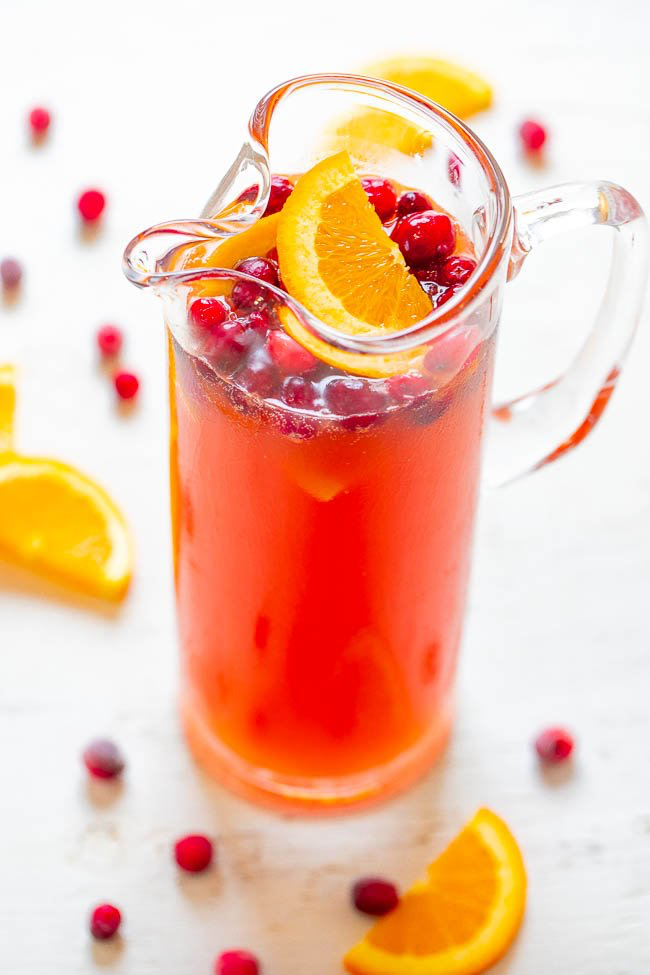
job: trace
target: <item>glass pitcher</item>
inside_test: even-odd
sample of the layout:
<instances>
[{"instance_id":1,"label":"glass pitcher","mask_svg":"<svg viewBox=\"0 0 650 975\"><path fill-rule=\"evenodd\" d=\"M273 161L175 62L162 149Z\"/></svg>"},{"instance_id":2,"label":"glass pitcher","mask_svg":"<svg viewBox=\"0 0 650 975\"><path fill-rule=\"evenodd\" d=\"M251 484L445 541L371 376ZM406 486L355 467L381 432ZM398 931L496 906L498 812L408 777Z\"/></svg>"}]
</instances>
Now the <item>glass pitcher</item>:
<instances>
[{"instance_id":1,"label":"glass pitcher","mask_svg":"<svg viewBox=\"0 0 650 975\"><path fill-rule=\"evenodd\" d=\"M161 300L169 337L172 517L182 669L181 712L189 744L202 765L244 796L286 807L322 810L384 797L406 786L429 767L444 745L452 721L454 673L461 635L485 427L491 427L486 469L492 483L504 483L556 459L592 430L614 387L640 312L646 265L646 227L641 208L627 191L608 182L572 183L511 199L502 171L480 139L458 119L411 91L376 80L348 75L314 75L291 80L268 93L254 109L245 143L199 219L163 223L137 236L125 250L124 272L135 285L152 287ZM240 257L274 258L279 216L263 218L274 172L295 178L344 149L358 174L376 174L429 195L438 210L452 216L476 264L470 278L423 318L398 329L379 327L351 334L322 321L283 290L281 280L262 280L234 267ZM496 409L490 405L495 339L505 287L534 246L551 236L591 224L615 230L610 280L598 318L574 362L555 382ZM227 323L199 321L197 301L218 298ZM282 349L286 334L294 338L288 359L268 354ZM372 282L356 302L373 299Z\"/></svg>"}]
</instances>

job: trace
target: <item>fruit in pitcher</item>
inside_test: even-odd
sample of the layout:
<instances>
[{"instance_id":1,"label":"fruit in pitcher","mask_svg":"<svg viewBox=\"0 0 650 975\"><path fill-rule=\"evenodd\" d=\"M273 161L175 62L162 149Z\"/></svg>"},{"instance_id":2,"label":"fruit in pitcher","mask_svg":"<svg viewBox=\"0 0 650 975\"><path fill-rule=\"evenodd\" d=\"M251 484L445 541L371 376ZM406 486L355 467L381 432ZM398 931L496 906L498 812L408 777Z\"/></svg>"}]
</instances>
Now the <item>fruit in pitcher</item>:
<instances>
[{"instance_id":1,"label":"fruit in pitcher","mask_svg":"<svg viewBox=\"0 0 650 975\"><path fill-rule=\"evenodd\" d=\"M514 940L522 921L526 898L526 876L522 857L514 838L503 820L488 810L481 809L435 861L428 867L427 875L403 895L398 905L377 923L368 933L344 958L345 968L354 975L477 975L499 959Z\"/></svg>"}]
</instances>

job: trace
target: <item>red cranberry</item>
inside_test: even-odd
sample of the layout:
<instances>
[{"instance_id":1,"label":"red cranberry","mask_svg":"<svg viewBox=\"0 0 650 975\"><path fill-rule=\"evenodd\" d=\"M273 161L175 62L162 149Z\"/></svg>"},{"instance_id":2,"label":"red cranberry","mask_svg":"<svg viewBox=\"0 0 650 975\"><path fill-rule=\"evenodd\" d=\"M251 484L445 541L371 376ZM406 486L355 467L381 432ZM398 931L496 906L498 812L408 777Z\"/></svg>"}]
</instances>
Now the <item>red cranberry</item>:
<instances>
[{"instance_id":1,"label":"red cranberry","mask_svg":"<svg viewBox=\"0 0 650 975\"><path fill-rule=\"evenodd\" d=\"M287 405L301 409L311 409L315 403L316 395L316 391L312 383L308 380L298 375L288 376L283 383L281 395L282 399Z\"/></svg>"},{"instance_id":2,"label":"red cranberry","mask_svg":"<svg viewBox=\"0 0 650 975\"><path fill-rule=\"evenodd\" d=\"M379 177L366 177L361 180L364 189L370 201L383 224L394 217L397 200L397 195L394 187L391 181L387 179Z\"/></svg>"},{"instance_id":3,"label":"red cranberry","mask_svg":"<svg viewBox=\"0 0 650 975\"><path fill-rule=\"evenodd\" d=\"M21 282L23 272L21 264L14 258L9 257L4 259L0 262L0 280L4 289L9 290L17 289Z\"/></svg>"},{"instance_id":4,"label":"red cranberry","mask_svg":"<svg viewBox=\"0 0 650 975\"><path fill-rule=\"evenodd\" d=\"M117 356L121 350L123 343L123 336L122 332L117 326L110 324L105 324L99 328L96 338L97 344L101 354L106 358L113 358Z\"/></svg>"},{"instance_id":5,"label":"red cranberry","mask_svg":"<svg viewBox=\"0 0 650 975\"><path fill-rule=\"evenodd\" d=\"M274 367L266 362L257 361L248 365L238 373L236 378L238 383L249 392L256 394L261 397L266 397L272 392L276 384L276 376Z\"/></svg>"},{"instance_id":6,"label":"red cranberry","mask_svg":"<svg viewBox=\"0 0 650 975\"><path fill-rule=\"evenodd\" d=\"M391 376L386 380L386 384L389 394L394 401L398 403L402 403L415 398L427 392L429 388L429 382L422 374L416 371L412 371L402 375Z\"/></svg>"},{"instance_id":7,"label":"red cranberry","mask_svg":"<svg viewBox=\"0 0 650 975\"><path fill-rule=\"evenodd\" d=\"M277 367L286 374L300 375L310 371L318 365L318 360L306 349L284 331L277 330L270 333L268 339L269 354Z\"/></svg>"},{"instance_id":8,"label":"red cranberry","mask_svg":"<svg viewBox=\"0 0 650 975\"><path fill-rule=\"evenodd\" d=\"M106 940L114 936L120 927L121 921L121 913L118 908L113 905L107 903L97 906L93 911L90 918L90 930L93 937L98 940Z\"/></svg>"},{"instance_id":9,"label":"red cranberry","mask_svg":"<svg viewBox=\"0 0 650 975\"><path fill-rule=\"evenodd\" d=\"M461 285L465 284L476 268L476 262L472 259L460 256L450 256L442 265L440 269L439 278L440 282L448 286Z\"/></svg>"},{"instance_id":10,"label":"red cranberry","mask_svg":"<svg viewBox=\"0 0 650 975\"><path fill-rule=\"evenodd\" d=\"M401 217L390 236L397 243L409 266L419 267L435 259L441 259L450 255L455 247L456 237L454 225L447 215L429 210Z\"/></svg>"},{"instance_id":11,"label":"red cranberry","mask_svg":"<svg viewBox=\"0 0 650 975\"><path fill-rule=\"evenodd\" d=\"M559 764L568 759L574 748L574 740L571 734L565 729L561 727L551 727L540 733L535 741L535 747L538 755L542 761L552 764Z\"/></svg>"},{"instance_id":12,"label":"red cranberry","mask_svg":"<svg viewBox=\"0 0 650 975\"><path fill-rule=\"evenodd\" d=\"M194 325L198 327L210 330L223 324L229 316L230 308L225 299L217 297L205 297L196 299L190 305L190 318Z\"/></svg>"},{"instance_id":13,"label":"red cranberry","mask_svg":"<svg viewBox=\"0 0 650 975\"><path fill-rule=\"evenodd\" d=\"M459 186L461 180L462 164L459 158L454 153L450 153L448 160L448 171L449 181L455 186Z\"/></svg>"},{"instance_id":14,"label":"red cranberry","mask_svg":"<svg viewBox=\"0 0 650 975\"><path fill-rule=\"evenodd\" d=\"M117 745L108 739L97 739L92 741L87 745L82 754L84 763L89 773L96 778L111 779L121 774L125 766L125 761Z\"/></svg>"},{"instance_id":15,"label":"red cranberry","mask_svg":"<svg viewBox=\"0 0 650 975\"><path fill-rule=\"evenodd\" d=\"M29 125L34 136L43 136L47 131L50 125L51 119L50 111L42 107L35 107L30 112L28 117Z\"/></svg>"},{"instance_id":16,"label":"red cranberry","mask_svg":"<svg viewBox=\"0 0 650 975\"><path fill-rule=\"evenodd\" d=\"M438 306L444 294L449 290L434 280L429 280L425 279L420 282L422 288L430 299L434 309Z\"/></svg>"},{"instance_id":17,"label":"red cranberry","mask_svg":"<svg viewBox=\"0 0 650 975\"><path fill-rule=\"evenodd\" d=\"M349 376L335 378L327 384L325 395L327 405L329 410L337 415L346 417L350 416L375 415L382 409L385 403L385 397L381 390L361 378Z\"/></svg>"},{"instance_id":18,"label":"red cranberry","mask_svg":"<svg viewBox=\"0 0 650 975\"><path fill-rule=\"evenodd\" d=\"M399 902L399 897L397 889L394 884L381 878L373 877L368 877L357 880L352 889L352 900L354 905L360 912L374 916L382 916L395 908Z\"/></svg>"},{"instance_id":19,"label":"red cranberry","mask_svg":"<svg viewBox=\"0 0 650 975\"><path fill-rule=\"evenodd\" d=\"M277 286L278 282L278 274L277 267L270 260L259 257L250 257L238 262L235 269L259 280ZM265 288L248 281L237 281L233 287L232 296L233 303L238 310L246 310L254 307L270 295Z\"/></svg>"},{"instance_id":20,"label":"red cranberry","mask_svg":"<svg viewBox=\"0 0 650 975\"><path fill-rule=\"evenodd\" d=\"M539 152L547 140L547 133L544 127L538 122L529 118L520 124L519 130L519 134L524 150L531 153Z\"/></svg>"},{"instance_id":21,"label":"red cranberry","mask_svg":"<svg viewBox=\"0 0 650 975\"><path fill-rule=\"evenodd\" d=\"M174 854L177 865L184 871L195 873L203 871L209 867L213 858L213 844L209 838L200 834L192 834L182 838L175 843Z\"/></svg>"},{"instance_id":22,"label":"red cranberry","mask_svg":"<svg viewBox=\"0 0 650 975\"><path fill-rule=\"evenodd\" d=\"M423 366L426 371L433 374L440 373L448 374L457 372L466 361L471 353L476 347L476 336L474 331L461 327L448 331L433 342L423 361Z\"/></svg>"},{"instance_id":23,"label":"red cranberry","mask_svg":"<svg viewBox=\"0 0 650 975\"><path fill-rule=\"evenodd\" d=\"M277 265L279 264L279 257L277 247L273 247L266 255L267 259Z\"/></svg>"},{"instance_id":24,"label":"red cranberry","mask_svg":"<svg viewBox=\"0 0 650 975\"><path fill-rule=\"evenodd\" d=\"M224 322L212 330L209 353L219 358L221 366L225 368L234 368L249 344L249 337L242 321L236 320Z\"/></svg>"},{"instance_id":25,"label":"red cranberry","mask_svg":"<svg viewBox=\"0 0 650 975\"><path fill-rule=\"evenodd\" d=\"M226 951L219 955L215 963L214 971L216 975L258 975L260 968L258 959L252 954L247 951L240 949L234 949Z\"/></svg>"},{"instance_id":26,"label":"red cranberry","mask_svg":"<svg viewBox=\"0 0 650 975\"><path fill-rule=\"evenodd\" d=\"M443 287L436 297L431 300L433 300L434 308L437 308L449 301L452 298L462 289L462 285L451 285L453 286Z\"/></svg>"},{"instance_id":27,"label":"red cranberry","mask_svg":"<svg viewBox=\"0 0 650 975\"><path fill-rule=\"evenodd\" d=\"M305 440L313 438L317 432L317 427L314 421L307 418L301 415L287 412L282 412L279 416L278 420L279 428L283 434Z\"/></svg>"},{"instance_id":28,"label":"red cranberry","mask_svg":"<svg viewBox=\"0 0 650 975\"><path fill-rule=\"evenodd\" d=\"M137 395L139 388L139 380L135 374L127 371L119 371L114 377L114 387L120 399L125 400L131 400Z\"/></svg>"},{"instance_id":29,"label":"red cranberry","mask_svg":"<svg viewBox=\"0 0 650 975\"><path fill-rule=\"evenodd\" d=\"M287 177L281 176L272 176L269 198L263 215L267 216L280 211L293 190L293 184Z\"/></svg>"},{"instance_id":30,"label":"red cranberry","mask_svg":"<svg viewBox=\"0 0 650 975\"><path fill-rule=\"evenodd\" d=\"M84 222L91 223L98 220L104 210L106 203L105 195L99 189L88 189L79 196L77 203L78 210Z\"/></svg>"},{"instance_id":31,"label":"red cranberry","mask_svg":"<svg viewBox=\"0 0 650 975\"><path fill-rule=\"evenodd\" d=\"M237 198L236 202L241 203L246 202L250 202L255 200L257 195L257 186L251 185L244 190Z\"/></svg>"},{"instance_id":32,"label":"red cranberry","mask_svg":"<svg viewBox=\"0 0 650 975\"><path fill-rule=\"evenodd\" d=\"M245 328L264 335L270 329L274 327L270 314L267 308L261 307L250 312L247 317L240 320Z\"/></svg>"},{"instance_id":33,"label":"red cranberry","mask_svg":"<svg viewBox=\"0 0 650 975\"><path fill-rule=\"evenodd\" d=\"M397 205L397 215L401 217L406 215L431 209L431 200L424 194L418 191L411 190L403 193L399 198Z\"/></svg>"}]
</instances>

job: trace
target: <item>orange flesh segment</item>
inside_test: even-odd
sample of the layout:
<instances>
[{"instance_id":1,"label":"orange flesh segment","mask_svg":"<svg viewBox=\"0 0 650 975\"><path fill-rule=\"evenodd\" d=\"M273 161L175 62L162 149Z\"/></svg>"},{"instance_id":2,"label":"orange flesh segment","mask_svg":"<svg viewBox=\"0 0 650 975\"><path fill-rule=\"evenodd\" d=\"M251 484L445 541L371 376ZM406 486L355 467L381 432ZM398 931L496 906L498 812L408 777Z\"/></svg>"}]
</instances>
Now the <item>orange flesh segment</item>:
<instances>
[{"instance_id":1,"label":"orange flesh segment","mask_svg":"<svg viewBox=\"0 0 650 975\"><path fill-rule=\"evenodd\" d=\"M12 365L0 365L0 452L11 450L13 443L13 433L16 398L15 389L15 371Z\"/></svg>"}]
</instances>

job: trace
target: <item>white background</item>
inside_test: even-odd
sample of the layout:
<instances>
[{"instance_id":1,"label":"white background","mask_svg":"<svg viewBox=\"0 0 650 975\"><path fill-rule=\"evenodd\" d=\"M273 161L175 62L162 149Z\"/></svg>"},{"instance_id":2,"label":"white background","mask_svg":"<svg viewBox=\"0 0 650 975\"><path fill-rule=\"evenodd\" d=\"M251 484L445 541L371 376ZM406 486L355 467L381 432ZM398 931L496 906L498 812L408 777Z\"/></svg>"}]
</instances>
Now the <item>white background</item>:
<instances>
[{"instance_id":1,"label":"white background","mask_svg":"<svg viewBox=\"0 0 650 975\"><path fill-rule=\"evenodd\" d=\"M530 874L530 904L519 943L497 970L502 975L630 975L650 970L650 619L649 325L647 312L618 392L592 440L568 458L525 481L483 498L460 680L457 728L446 758L415 791L373 812L328 822L286 821L246 806L206 781L192 764L179 737L175 709L176 657L167 519L166 418L163 336L153 298L126 285L120 270L121 249L134 232L162 219L196 215L233 154L255 100L272 85L302 71L357 68L378 55L422 50L458 59L482 72L495 86L496 107L475 125L499 158L515 192L573 178L605 177L623 183L650 207L649 7L643 0L516 2L473 0L409 4L249 2L57 3L0 0L0 257L14 252L27 266L23 298L15 308L0 307L0 358L20 365L19 446L76 463L108 486L134 525L138 566L130 599L116 612L99 610L6 569L0 572L0 971L20 975L85 975L103 969L116 975L207 975L217 951L240 943L260 953L266 975L328 975L339 971L339 956L366 926L347 906L347 885L361 872L382 872L408 885L478 805L488 804L508 818L523 847ZM509 288L501 345L500 386L517 390L552 374L575 348L601 293L608 245L605 231L547 244ZM117 414L109 384L97 366L92 336L104 320L117 320L127 331L127 360L144 377L139 407L130 417ZM117 738L130 762L123 787L89 788L78 757L85 740L102 732ZM541 725L565 721L578 736L576 763L570 775L545 777L535 763L529 740ZM219 835L219 867L204 877L179 878L169 856L172 839L191 829ZM547 168L536 170L518 160L513 127L527 113L547 120L552 137ZM94 184L106 189L111 200L101 236L91 244L79 240L73 205L78 190ZM124 938L114 945L92 946L86 930L87 910L104 898L125 911ZM38 102L51 106L56 118L48 145L33 151L25 135L25 111Z\"/></svg>"}]
</instances>

